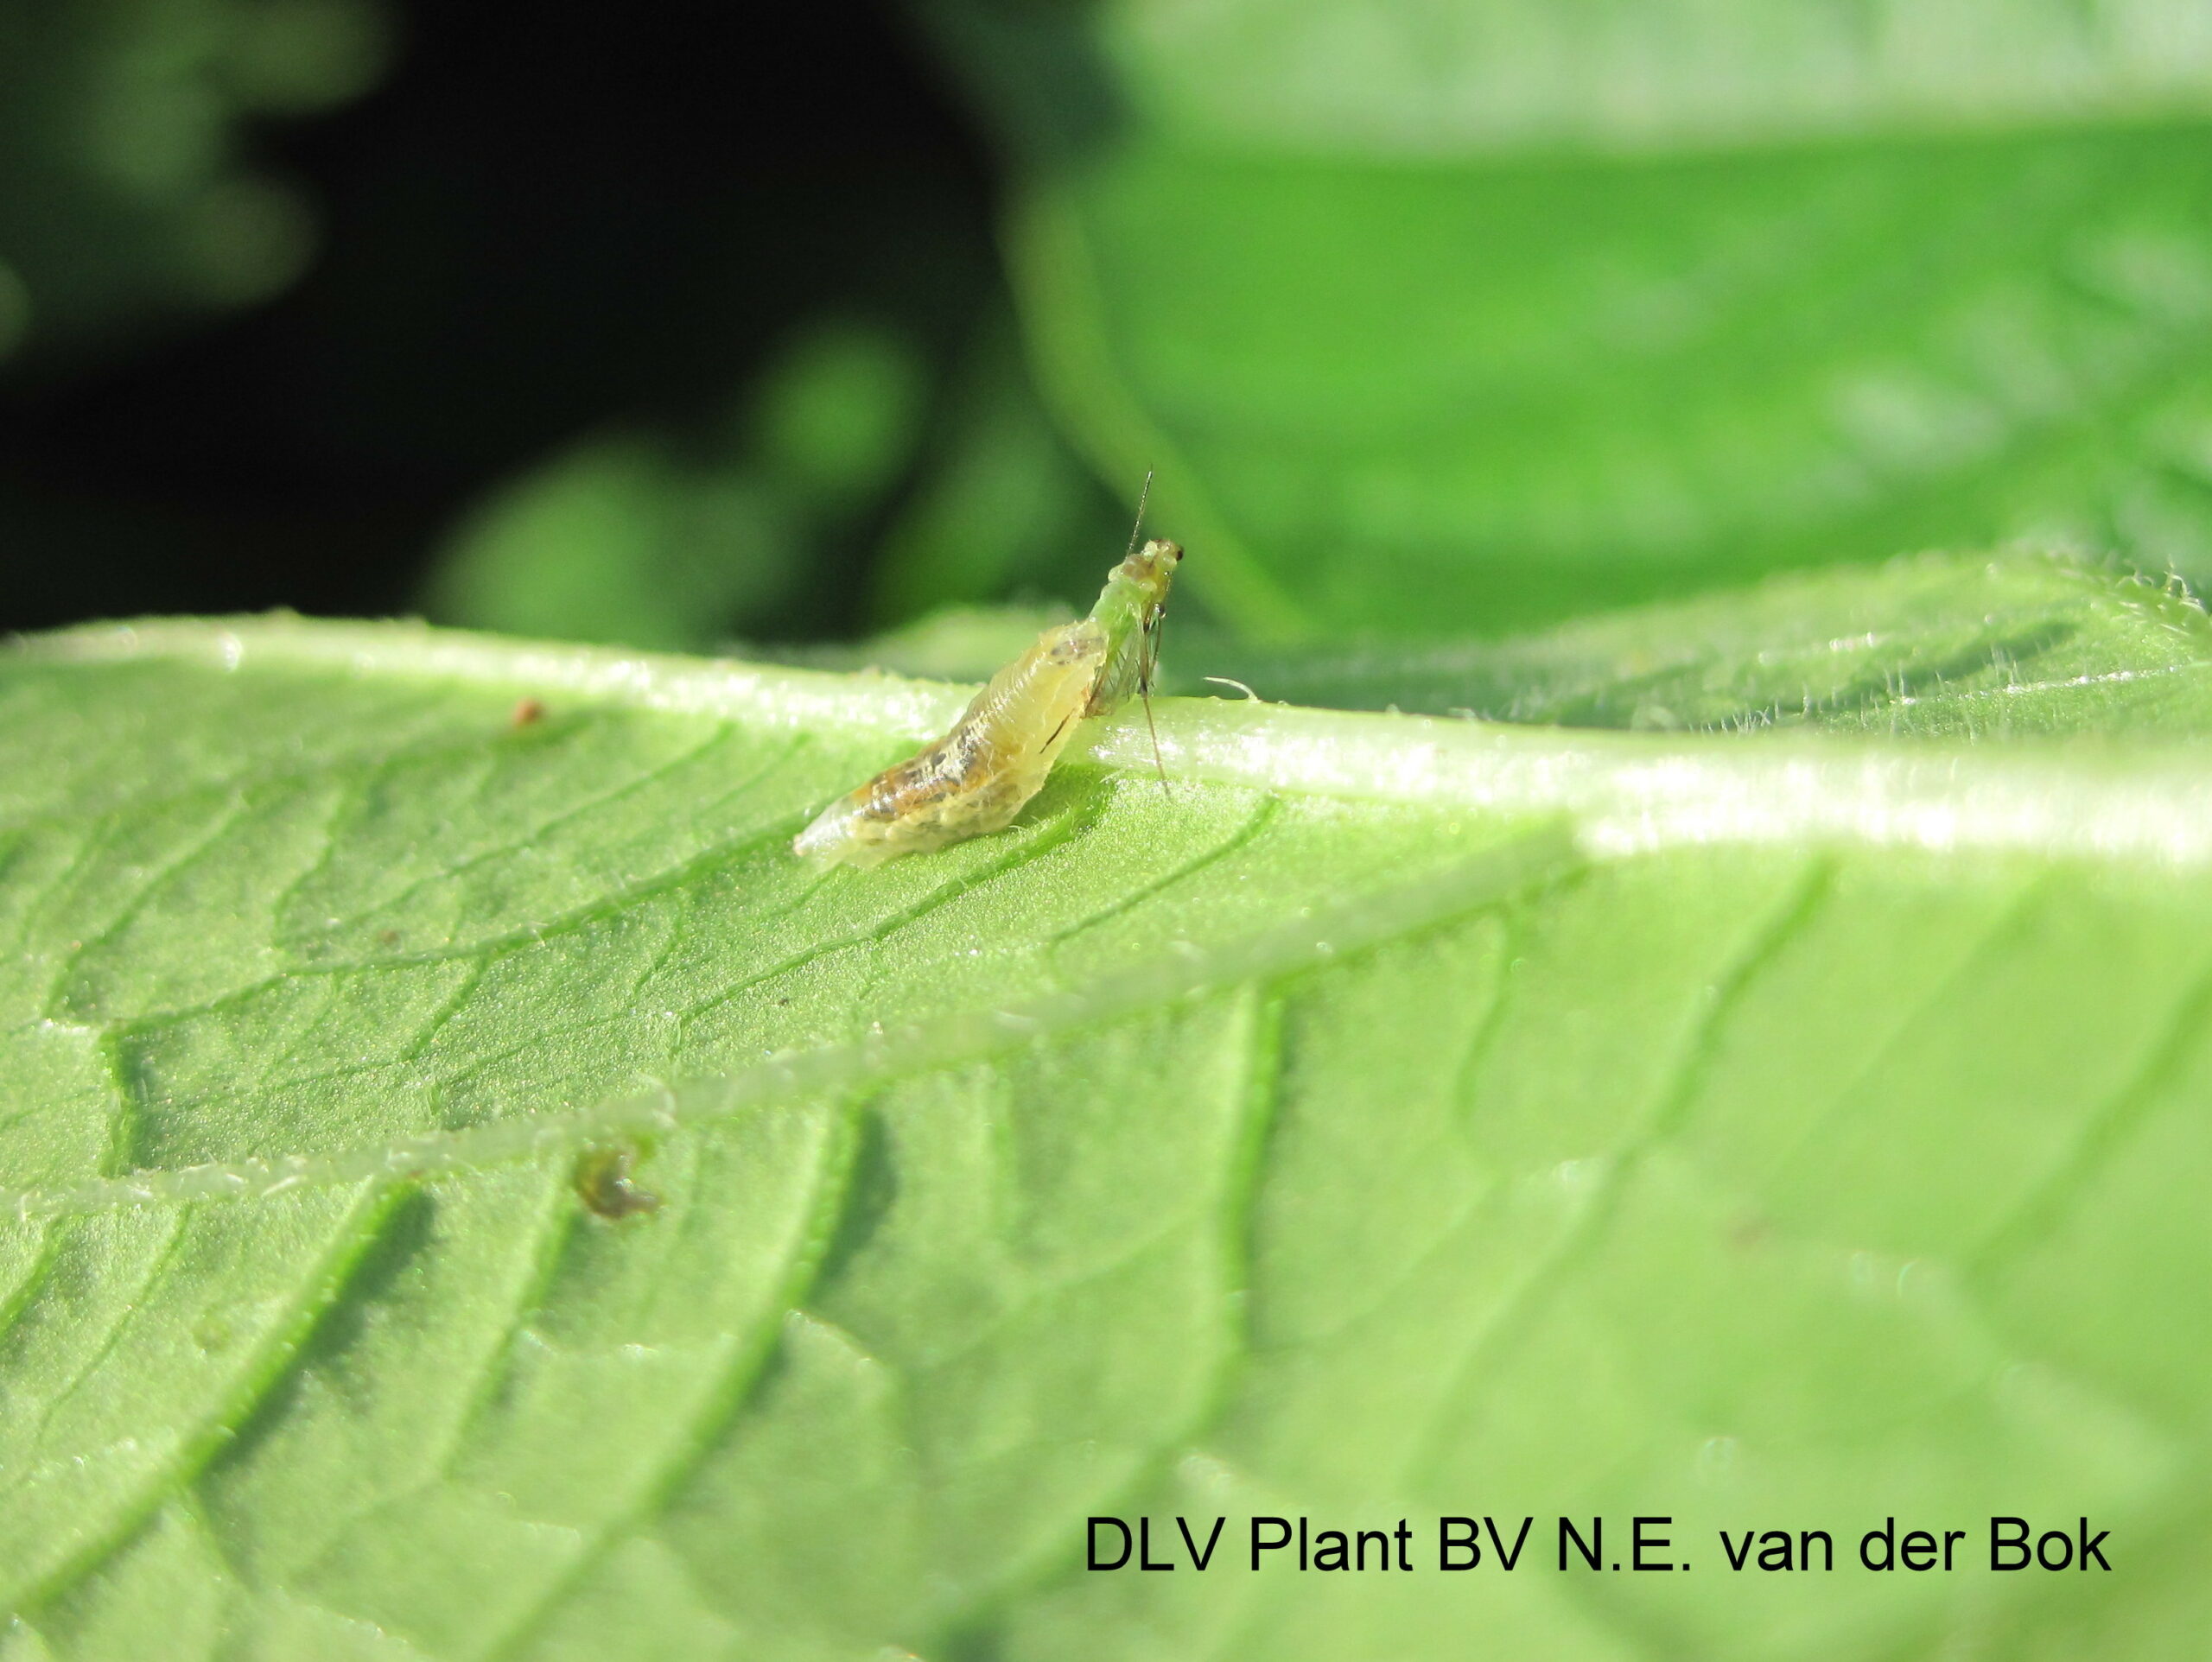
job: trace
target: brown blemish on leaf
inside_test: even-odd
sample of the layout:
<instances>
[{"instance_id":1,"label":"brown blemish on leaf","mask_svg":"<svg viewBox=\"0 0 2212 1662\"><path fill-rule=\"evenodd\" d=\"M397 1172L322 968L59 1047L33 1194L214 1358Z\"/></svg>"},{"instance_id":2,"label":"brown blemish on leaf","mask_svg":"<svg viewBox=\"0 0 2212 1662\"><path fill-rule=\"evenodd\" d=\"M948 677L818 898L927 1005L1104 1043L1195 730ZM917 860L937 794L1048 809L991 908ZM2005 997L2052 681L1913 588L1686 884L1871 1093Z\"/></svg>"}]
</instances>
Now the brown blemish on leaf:
<instances>
[{"instance_id":1,"label":"brown blemish on leaf","mask_svg":"<svg viewBox=\"0 0 2212 1662\"><path fill-rule=\"evenodd\" d=\"M635 1152L626 1146L588 1150L578 1158L572 1181L580 1201L596 1215L616 1222L652 1213L662 1204L659 1196L637 1185L630 1177Z\"/></svg>"}]
</instances>

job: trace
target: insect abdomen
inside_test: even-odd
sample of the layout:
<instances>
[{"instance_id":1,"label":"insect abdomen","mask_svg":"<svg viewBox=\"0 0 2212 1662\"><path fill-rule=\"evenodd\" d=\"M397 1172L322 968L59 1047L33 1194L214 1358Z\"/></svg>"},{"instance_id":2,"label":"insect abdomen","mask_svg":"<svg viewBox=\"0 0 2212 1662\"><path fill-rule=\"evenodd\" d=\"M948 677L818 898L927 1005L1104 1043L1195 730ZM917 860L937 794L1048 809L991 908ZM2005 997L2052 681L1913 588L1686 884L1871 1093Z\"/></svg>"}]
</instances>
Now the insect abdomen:
<instances>
[{"instance_id":1,"label":"insect abdomen","mask_svg":"<svg viewBox=\"0 0 2212 1662\"><path fill-rule=\"evenodd\" d=\"M1089 701L1106 653L1105 638L1096 624L1088 619L1046 631L1024 654L994 676L946 735L918 754L885 771L825 810L794 841L798 854L866 866L1000 829L1009 823L1042 785Z\"/></svg>"}]
</instances>

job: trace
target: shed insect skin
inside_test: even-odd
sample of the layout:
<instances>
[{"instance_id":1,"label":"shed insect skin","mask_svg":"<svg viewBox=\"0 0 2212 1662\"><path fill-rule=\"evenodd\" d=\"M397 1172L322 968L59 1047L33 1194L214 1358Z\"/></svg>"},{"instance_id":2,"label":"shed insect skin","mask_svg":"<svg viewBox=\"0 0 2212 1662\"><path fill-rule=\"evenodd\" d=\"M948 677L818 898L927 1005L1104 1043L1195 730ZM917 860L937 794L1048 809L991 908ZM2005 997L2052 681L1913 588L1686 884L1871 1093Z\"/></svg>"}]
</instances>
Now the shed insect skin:
<instances>
[{"instance_id":1,"label":"shed insect skin","mask_svg":"<svg viewBox=\"0 0 2212 1662\"><path fill-rule=\"evenodd\" d=\"M823 811L793 841L798 855L868 867L906 853L928 851L1004 828L1042 786L1079 720L1112 714L1135 694L1148 701L1157 663L1157 628L1182 550L1173 542L1155 540L1128 555L1110 574L1089 618L1045 631L1029 648L995 675L941 739L880 774Z\"/></svg>"},{"instance_id":2,"label":"shed insect skin","mask_svg":"<svg viewBox=\"0 0 2212 1662\"><path fill-rule=\"evenodd\" d=\"M1041 787L1082 715L1109 652L1107 639L1096 623L1087 619L1046 631L1024 653L994 676L944 738L880 774L825 809L795 840L796 853L868 867L906 853L927 851L1005 828Z\"/></svg>"}]
</instances>

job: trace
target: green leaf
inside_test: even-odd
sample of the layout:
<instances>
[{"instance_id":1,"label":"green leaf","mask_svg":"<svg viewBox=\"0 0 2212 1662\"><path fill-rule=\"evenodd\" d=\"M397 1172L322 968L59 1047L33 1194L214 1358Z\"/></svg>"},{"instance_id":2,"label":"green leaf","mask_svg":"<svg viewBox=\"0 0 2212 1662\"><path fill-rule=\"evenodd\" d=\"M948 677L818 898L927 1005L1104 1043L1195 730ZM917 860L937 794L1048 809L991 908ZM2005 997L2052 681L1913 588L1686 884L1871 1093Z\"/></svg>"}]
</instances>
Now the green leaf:
<instances>
[{"instance_id":1,"label":"green leaf","mask_svg":"<svg viewBox=\"0 0 2212 1662\"><path fill-rule=\"evenodd\" d=\"M913 494L884 536L871 579L877 621L910 626L938 609L1052 594L1071 609L1089 605L1101 568L1128 531L1132 504L1106 498L1052 427L1020 356L1011 319L993 314L976 329L960 356L947 405L920 465ZM987 658L976 677L987 676L1010 652Z\"/></svg>"},{"instance_id":2,"label":"green leaf","mask_svg":"<svg viewBox=\"0 0 2212 1662\"><path fill-rule=\"evenodd\" d=\"M802 536L794 515L772 485L734 466L688 466L654 436L619 433L589 439L499 491L461 523L433 579L428 606L439 618L546 637L615 642L662 649L709 644L731 619L774 604L803 563Z\"/></svg>"},{"instance_id":3,"label":"green leaf","mask_svg":"<svg viewBox=\"0 0 2212 1662\"><path fill-rule=\"evenodd\" d=\"M736 631L763 630L788 617L807 581L839 570L831 553L899 480L918 439L925 369L912 342L887 327L836 319L817 322L787 346L721 433L706 436L618 430L593 436L511 481L464 519L441 556L429 586L429 609L439 621L524 634L661 649L705 649Z\"/></svg>"},{"instance_id":4,"label":"green leaf","mask_svg":"<svg viewBox=\"0 0 2212 1662\"><path fill-rule=\"evenodd\" d=\"M180 314L234 308L264 299L289 284L305 266L315 243L308 209L290 187L237 165L235 134L251 119L314 112L358 96L377 79L389 54L385 10L372 0L150 0L124 7L83 2L44 7L0 0L0 358L22 341L54 352L75 352Z\"/></svg>"},{"instance_id":5,"label":"green leaf","mask_svg":"<svg viewBox=\"0 0 2212 1662\"><path fill-rule=\"evenodd\" d=\"M906 676L952 681L982 681L1031 645L1041 631L1078 615L1073 607L1047 602L1028 605L943 607L906 625L855 643L800 645L746 644L742 656L831 670L880 669Z\"/></svg>"},{"instance_id":6,"label":"green leaf","mask_svg":"<svg viewBox=\"0 0 2212 1662\"><path fill-rule=\"evenodd\" d=\"M1175 641L1166 683L1175 692L1211 691L1209 683L1173 666L1202 664L1242 682L1256 695L1340 708L1391 709L1581 727L1676 730L1804 726L1911 736L1979 738L2080 732L2204 733L2209 708L2201 688L2212 640L2202 607L2185 592L2054 557L2020 554L1996 556L1917 556L1872 568L1837 568L1771 579L1763 585L1621 612L1501 641L1369 644L1300 653L1257 649L1205 638ZM912 656L952 650L960 636L950 631L887 643Z\"/></svg>"},{"instance_id":7,"label":"green leaf","mask_svg":"<svg viewBox=\"0 0 2212 1662\"><path fill-rule=\"evenodd\" d=\"M1010 832L866 872L802 866L786 841L819 802L950 718L959 688L282 618L84 631L26 642L0 673L0 1604L16 1657L1459 1657L1468 1643L1547 1658L2162 1654L2202 1633L2207 1301L2212 790L2198 747L1572 732L1171 699L1157 713L1173 796L1154 781L1142 720L1110 723ZM1465 1512L1540 1520L1518 1575L1247 1573L1242 1519L1255 1511L1363 1529ZM2112 1576L1988 1575L1872 1576L1849 1564L1860 1530L1982 1528L1992 1512L2111 1528ZM1223 1563L1207 1576L1084 1573L1086 1517L1230 1515ZM1551 1519L1664 1513L1684 1576L1557 1573ZM1730 1576L1715 1529L1831 1530L1835 1575ZM1908 571L1873 580L1874 605L1952 594L1962 651L1983 595ZM623 1157L658 1209L595 1215L579 1175ZM2203 624L2145 590L2132 602L2174 637L2172 701L2203 701L2183 661ZM1863 629L1865 612L1804 589L1789 639ZM2109 720L2105 690L2049 689L2042 728ZM2046 595L2046 612L2128 638L2114 600Z\"/></svg>"},{"instance_id":8,"label":"green leaf","mask_svg":"<svg viewBox=\"0 0 2212 1662\"><path fill-rule=\"evenodd\" d=\"M1190 577L1226 622L1255 637L1491 633L1800 567L2014 539L2119 552L2142 568L2202 577L2212 538L2212 48L2195 6L1990 0L1966 7L1697 4L1654 0L1567 8L1512 0L1450 7L1247 0L1200 8L1129 0L1094 7L944 3L925 7L1023 163L1010 244L1039 370L1072 434L1116 473L1158 466L1161 510L1212 557Z\"/></svg>"}]
</instances>

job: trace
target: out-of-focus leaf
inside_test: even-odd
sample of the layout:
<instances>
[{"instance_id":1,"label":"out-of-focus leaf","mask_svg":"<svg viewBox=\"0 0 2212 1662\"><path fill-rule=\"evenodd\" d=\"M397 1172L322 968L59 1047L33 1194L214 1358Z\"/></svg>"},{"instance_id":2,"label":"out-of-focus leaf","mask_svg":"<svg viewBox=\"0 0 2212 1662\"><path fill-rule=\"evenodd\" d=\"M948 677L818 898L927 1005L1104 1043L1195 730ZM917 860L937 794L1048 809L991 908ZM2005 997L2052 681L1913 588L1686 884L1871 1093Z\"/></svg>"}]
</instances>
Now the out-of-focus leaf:
<instances>
[{"instance_id":1,"label":"out-of-focus leaf","mask_svg":"<svg viewBox=\"0 0 2212 1662\"><path fill-rule=\"evenodd\" d=\"M2015 538L2118 551L2147 569L2212 574L2212 31L2186 0L1989 0L1945 7L1616 0L1588 6L1116 0L1093 7L945 0L925 8L1023 162L1012 246L1037 364L1071 432L1116 473L1159 465L1162 514L1211 557L1190 576L1226 621L1254 635L1484 632L1738 580L1766 570Z\"/></svg>"},{"instance_id":2,"label":"out-of-focus leaf","mask_svg":"<svg viewBox=\"0 0 2212 1662\"><path fill-rule=\"evenodd\" d=\"M374 80L387 56L383 11L370 0L0 0L0 353L23 341L62 352L170 317L259 301L292 280L313 245L307 206L285 186L240 165L237 130L257 116L304 114L357 96Z\"/></svg>"},{"instance_id":3,"label":"out-of-focus leaf","mask_svg":"<svg viewBox=\"0 0 2212 1662\"><path fill-rule=\"evenodd\" d=\"M844 498L878 491L905 466L915 445L924 391L922 369L908 344L887 329L849 323L820 326L787 349L748 395L752 407L740 434L753 464L822 511L833 510Z\"/></svg>"},{"instance_id":4,"label":"out-of-focus leaf","mask_svg":"<svg viewBox=\"0 0 2212 1662\"><path fill-rule=\"evenodd\" d=\"M433 615L543 637L613 641L653 648L677 647L714 639L728 620L779 600L804 553L800 521L786 499L755 474L736 466L686 466L662 440L632 435L591 440L490 498L460 528L429 599Z\"/></svg>"},{"instance_id":5,"label":"out-of-focus leaf","mask_svg":"<svg viewBox=\"0 0 2212 1662\"><path fill-rule=\"evenodd\" d=\"M948 607L858 642L816 644L739 644L738 656L838 671L875 669L902 676L955 682L982 682L1033 644L1039 633L1076 615L1071 609L1050 603L1044 604Z\"/></svg>"},{"instance_id":6,"label":"out-of-focus leaf","mask_svg":"<svg viewBox=\"0 0 2212 1662\"><path fill-rule=\"evenodd\" d=\"M905 625L946 606L976 606L1021 596L1050 596L1071 606L1086 603L1118 549L1135 502L1116 503L1103 493L1056 429L1035 391L1008 320L994 315L978 332L960 362L939 429L930 435L912 497L882 540L873 577L874 616L881 625Z\"/></svg>"},{"instance_id":7,"label":"out-of-focus leaf","mask_svg":"<svg viewBox=\"0 0 2212 1662\"><path fill-rule=\"evenodd\" d=\"M428 609L441 620L524 634L656 648L702 647L771 624L832 546L861 523L905 473L918 442L925 370L908 343L888 329L850 321L823 324L791 344L720 434L701 439L634 433L594 437L506 485L457 528L432 577Z\"/></svg>"}]
</instances>

